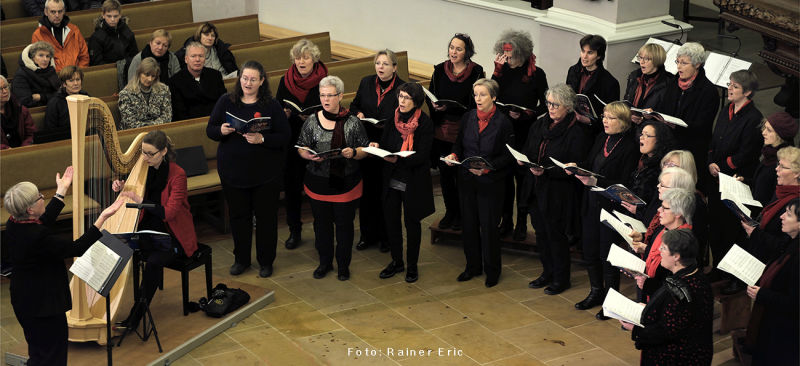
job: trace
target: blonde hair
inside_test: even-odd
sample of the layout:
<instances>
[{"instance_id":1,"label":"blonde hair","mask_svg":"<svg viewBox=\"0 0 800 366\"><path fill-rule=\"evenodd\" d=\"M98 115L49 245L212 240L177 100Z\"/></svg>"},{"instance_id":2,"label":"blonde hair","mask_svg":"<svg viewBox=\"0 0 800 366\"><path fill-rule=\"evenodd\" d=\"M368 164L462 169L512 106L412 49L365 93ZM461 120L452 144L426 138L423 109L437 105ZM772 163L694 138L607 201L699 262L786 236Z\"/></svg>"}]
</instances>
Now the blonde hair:
<instances>
[{"instance_id":1,"label":"blonde hair","mask_svg":"<svg viewBox=\"0 0 800 366\"><path fill-rule=\"evenodd\" d=\"M171 45L172 39L172 37L168 31L164 29L158 29L153 32L151 36L150 41L151 42L155 39L161 37L166 38L168 42L168 50Z\"/></svg>"},{"instance_id":2,"label":"blonde hair","mask_svg":"<svg viewBox=\"0 0 800 366\"><path fill-rule=\"evenodd\" d=\"M639 51L652 59L653 65L659 68L664 65L666 58L666 53L664 49L661 45L653 43L649 43L642 46Z\"/></svg>"},{"instance_id":3,"label":"blonde hair","mask_svg":"<svg viewBox=\"0 0 800 366\"><path fill-rule=\"evenodd\" d=\"M16 184L6 191L4 198L4 205L7 211L14 217L18 219L23 219L28 217L27 209L31 207L38 199L39 191L35 184L25 181Z\"/></svg>"},{"instance_id":4,"label":"blonde hair","mask_svg":"<svg viewBox=\"0 0 800 366\"><path fill-rule=\"evenodd\" d=\"M307 54L311 56L313 62L315 63L319 61L321 56L321 53L318 47L312 42L306 39L301 39L291 48L290 53L290 57L291 61L302 56L302 55Z\"/></svg>"},{"instance_id":5,"label":"blonde hair","mask_svg":"<svg viewBox=\"0 0 800 366\"><path fill-rule=\"evenodd\" d=\"M492 98L496 98L499 90L499 85L496 80L486 78L482 78L477 80L477 81L473 83L473 91L476 86L482 86L486 88Z\"/></svg>"},{"instance_id":6,"label":"blonde hair","mask_svg":"<svg viewBox=\"0 0 800 366\"><path fill-rule=\"evenodd\" d=\"M398 58L394 52L388 49L384 49L377 52L374 58L374 62L377 62L377 59L382 55L384 55L388 57L391 62L393 66L397 66L398 62Z\"/></svg>"},{"instance_id":7,"label":"blonde hair","mask_svg":"<svg viewBox=\"0 0 800 366\"><path fill-rule=\"evenodd\" d=\"M797 174L800 173L800 148L792 146L789 146L782 148L777 152L777 156L779 160L787 160L791 163L789 168L792 172Z\"/></svg>"},{"instance_id":8,"label":"blonde hair","mask_svg":"<svg viewBox=\"0 0 800 366\"><path fill-rule=\"evenodd\" d=\"M155 76L155 81L150 90L160 90L167 87L166 85L160 82L160 67L157 61L152 57L147 57L141 61L137 68L137 70L124 89L134 92L140 92L140 75L143 74L153 76Z\"/></svg>"},{"instance_id":9,"label":"blonde hair","mask_svg":"<svg viewBox=\"0 0 800 366\"><path fill-rule=\"evenodd\" d=\"M690 174L696 185L697 179L697 173L696 164L693 155L690 151L686 150L674 150L669 152L663 157L661 161L661 165L662 169L668 169L664 167L667 162L673 158L671 157L677 157L679 162L679 168L684 170Z\"/></svg>"},{"instance_id":10,"label":"blonde hair","mask_svg":"<svg viewBox=\"0 0 800 366\"><path fill-rule=\"evenodd\" d=\"M603 110L615 115L622 125L622 132L626 131L630 128L632 124L631 119L631 114L630 107L626 104L620 101L613 101L615 102L608 103Z\"/></svg>"}]
</instances>

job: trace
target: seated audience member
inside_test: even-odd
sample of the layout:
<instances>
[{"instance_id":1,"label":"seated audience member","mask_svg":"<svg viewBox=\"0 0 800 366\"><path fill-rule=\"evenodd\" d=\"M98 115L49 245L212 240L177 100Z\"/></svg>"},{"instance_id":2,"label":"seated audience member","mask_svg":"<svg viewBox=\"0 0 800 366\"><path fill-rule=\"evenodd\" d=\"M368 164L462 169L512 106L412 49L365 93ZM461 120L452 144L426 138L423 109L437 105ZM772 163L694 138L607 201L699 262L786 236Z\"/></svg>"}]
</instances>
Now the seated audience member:
<instances>
[{"instance_id":1,"label":"seated audience member","mask_svg":"<svg viewBox=\"0 0 800 366\"><path fill-rule=\"evenodd\" d=\"M121 116L120 129L128 129L171 122L172 113L170 91L168 87L159 81L160 68L155 59L147 57L138 66L136 72L125 88L120 92L118 105Z\"/></svg>"},{"instance_id":2,"label":"seated audience member","mask_svg":"<svg viewBox=\"0 0 800 366\"><path fill-rule=\"evenodd\" d=\"M159 65L160 72L159 79L166 81L175 74L180 71L180 63L175 54L169 51L172 39L168 31L161 29L154 31L148 44L137 54L132 58L128 65L126 75L129 83L136 73L139 65L144 59L150 57L154 59Z\"/></svg>"},{"instance_id":3,"label":"seated audience member","mask_svg":"<svg viewBox=\"0 0 800 366\"><path fill-rule=\"evenodd\" d=\"M48 0L45 4L44 14L40 20L39 26L33 33L31 43L42 41L47 42L53 46L54 50L53 54L56 71L60 71L64 67L68 65L76 65L80 67L88 67L90 59L86 42L79 28L75 25L69 23L69 17L65 15L65 4L63 0Z\"/></svg>"},{"instance_id":4,"label":"seated audience member","mask_svg":"<svg viewBox=\"0 0 800 366\"><path fill-rule=\"evenodd\" d=\"M69 128L70 124L70 120L66 97L70 95L78 94L88 95L82 88L83 71L75 66L67 66L59 72L59 78L62 82L62 86L58 93L52 98L48 102L45 114L45 128L49 130Z\"/></svg>"},{"instance_id":5,"label":"seated audience member","mask_svg":"<svg viewBox=\"0 0 800 366\"><path fill-rule=\"evenodd\" d=\"M14 77L12 88L13 93L21 104L27 107L45 106L50 98L55 95L61 84L54 66L53 58L53 48L49 43L40 41L27 46L20 55L19 68Z\"/></svg>"},{"instance_id":6,"label":"seated audience member","mask_svg":"<svg viewBox=\"0 0 800 366\"><path fill-rule=\"evenodd\" d=\"M29 145L33 143L33 138L35 131L35 125L27 108L19 104L15 98L11 94L8 81L4 76L0 76L0 149L5 149L9 148Z\"/></svg>"},{"instance_id":7,"label":"seated audience member","mask_svg":"<svg viewBox=\"0 0 800 366\"><path fill-rule=\"evenodd\" d=\"M632 331L632 339L635 343L636 348L641 350L641 365L710 365L713 354L712 329L714 299L711 286L696 262L697 244L692 232L686 229L678 229L665 232L660 250L661 265L671 273L662 287L658 289L644 308L641 319L642 327L621 321L623 328Z\"/></svg>"},{"instance_id":8,"label":"seated audience member","mask_svg":"<svg viewBox=\"0 0 800 366\"><path fill-rule=\"evenodd\" d=\"M756 256L768 264L756 286L748 286L747 293L755 301L747 329L746 346L753 354L752 365L796 365L800 363L797 344L800 343L799 315L800 303L800 292L798 254L798 235L800 231L800 201L796 198L789 202L781 216L781 229L787 239L776 253L765 253L757 247L753 249Z\"/></svg>"},{"instance_id":9,"label":"seated audience member","mask_svg":"<svg viewBox=\"0 0 800 366\"><path fill-rule=\"evenodd\" d=\"M172 98L173 120L180 120L205 116L209 116L220 96L227 92L220 72L204 66L205 56L206 51L202 44L195 42L191 42L186 47L185 57L186 68L182 69L169 80L169 85Z\"/></svg>"},{"instance_id":10,"label":"seated audience member","mask_svg":"<svg viewBox=\"0 0 800 366\"><path fill-rule=\"evenodd\" d=\"M204 66L218 71L225 76L237 70L237 64L234 56L229 49L231 45L222 41L219 36L216 26L209 22L206 22L197 29L194 35L186 40L183 47L175 53L178 60L182 63L180 67L184 67L184 58L188 45L193 42L198 42L203 45L206 51L205 55Z\"/></svg>"},{"instance_id":11,"label":"seated audience member","mask_svg":"<svg viewBox=\"0 0 800 366\"><path fill-rule=\"evenodd\" d=\"M95 27L94 32L89 39L88 44L90 59L90 65L100 65L133 58L139 51L134 34L127 24L129 18L121 16L122 7L119 1L115 0L107 0L103 2L102 11L102 15L94 20Z\"/></svg>"}]
</instances>

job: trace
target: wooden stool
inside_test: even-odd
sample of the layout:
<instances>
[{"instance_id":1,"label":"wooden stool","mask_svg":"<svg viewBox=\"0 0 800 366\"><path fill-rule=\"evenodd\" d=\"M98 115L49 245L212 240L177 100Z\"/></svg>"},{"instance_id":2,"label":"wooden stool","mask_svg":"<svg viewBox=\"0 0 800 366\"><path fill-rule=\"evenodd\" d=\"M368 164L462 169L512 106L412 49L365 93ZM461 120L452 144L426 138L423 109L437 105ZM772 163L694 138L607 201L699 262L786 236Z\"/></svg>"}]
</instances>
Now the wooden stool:
<instances>
[{"instance_id":1,"label":"wooden stool","mask_svg":"<svg viewBox=\"0 0 800 366\"><path fill-rule=\"evenodd\" d=\"M189 314L188 306L189 304L189 272L194 269L205 264L206 293L206 298L210 298L212 289L212 249L208 246L198 242L198 248L192 257L179 257L164 267L181 272L182 293L183 303L183 312L184 316Z\"/></svg>"}]
</instances>

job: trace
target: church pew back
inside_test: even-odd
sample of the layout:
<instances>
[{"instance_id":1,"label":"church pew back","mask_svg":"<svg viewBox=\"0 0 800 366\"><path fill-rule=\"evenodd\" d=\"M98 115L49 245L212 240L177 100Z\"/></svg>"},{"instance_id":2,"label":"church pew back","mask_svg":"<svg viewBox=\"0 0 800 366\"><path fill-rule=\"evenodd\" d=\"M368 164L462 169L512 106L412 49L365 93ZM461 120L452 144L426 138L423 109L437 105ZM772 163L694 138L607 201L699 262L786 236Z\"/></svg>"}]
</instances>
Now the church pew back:
<instances>
[{"instance_id":1,"label":"church pew back","mask_svg":"<svg viewBox=\"0 0 800 366\"><path fill-rule=\"evenodd\" d=\"M260 40L258 24L258 14L243 16L211 21L217 28L220 39L227 43L234 45L244 43L256 42ZM190 20L189 22L180 24L172 23L174 25L136 29L136 38L137 44L140 50L149 43L153 31L160 29L164 29L168 31L173 39L169 50L175 52L182 48L184 43L189 37L193 36L195 31L206 22L198 22L194 23Z\"/></svg>"}]
</instances>

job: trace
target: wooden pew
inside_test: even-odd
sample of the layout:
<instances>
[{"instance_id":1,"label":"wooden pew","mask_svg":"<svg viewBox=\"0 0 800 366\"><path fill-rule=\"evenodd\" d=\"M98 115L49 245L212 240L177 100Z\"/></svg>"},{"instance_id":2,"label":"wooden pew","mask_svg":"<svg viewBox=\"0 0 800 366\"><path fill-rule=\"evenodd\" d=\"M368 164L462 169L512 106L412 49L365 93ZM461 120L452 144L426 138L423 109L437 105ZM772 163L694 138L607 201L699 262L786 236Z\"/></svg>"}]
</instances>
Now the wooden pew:
<instances>
[{"instance_id":1,"label":"wooden pew","mask_svg":"<svg viewBox=\"0 0 800 366\"><path fill-rule=\"evenodd\" d=\"M211 21L216 26L221 39L225 42L234 45L246 43L256 42L260 40L258 17L256 14ZM134 28L137 44L140 50L149 43L153 31L160 29L168 30L172 38L171 51L175 52L182 48L184 43L189 37L193 36L195 31L206 22L198 22L194 23L190 22L178 24L174 22L168 26L159 26L144 28Z\"/></svg>"},{"instance_id":2,"label":"wooden pew","mask_svg":"<svg viewBox=\"0 0 800 366\"><path fill-rule=\"evenodd\" d=\"M40 107L30 108L29 111L36 127L36 131L42 131L44 128L45 115L46 110L46 106L42 106ZM108 96L99 98L105 102L109 108L113 116L115 121L119 121L120 117L118 105L118 97L114 96Z\"/></svg>"},{"instance_id":3,"label":"wooden pew","mask_svg":"<svg viewBox=\"0 0 800 366\"><path fill-rule=\"evenodd\" d=\"M137 29L164 26L179 23L191 23L193 19L191 0L164 0L156 2L147 2L123 5L122 15L130 18L130 27L135 31ZM5 20L0 27L0 44L4 47L10 47L30 44L32 34L38 25L40 16ZM94 31L94 20L101 15L99 8L66 13L70 19L70 23L77 25L83 35L88 38ZM5 6L6 0L2 0Z\"/></svg>"},{"instance_id":4,"label":"wooden pew","mask_svg":"<svg viewBox=\"0 0 800 366\"><path fill-rule=\"evenodd\" d=\"M23 4L22 0L2 0L2 8L7 20L27 17Z\"/></svg>"}]
</instances>

